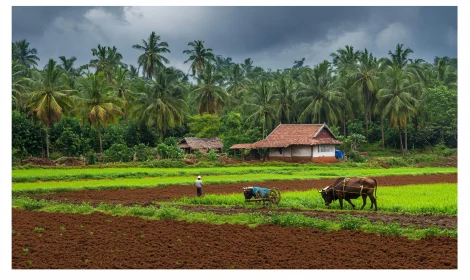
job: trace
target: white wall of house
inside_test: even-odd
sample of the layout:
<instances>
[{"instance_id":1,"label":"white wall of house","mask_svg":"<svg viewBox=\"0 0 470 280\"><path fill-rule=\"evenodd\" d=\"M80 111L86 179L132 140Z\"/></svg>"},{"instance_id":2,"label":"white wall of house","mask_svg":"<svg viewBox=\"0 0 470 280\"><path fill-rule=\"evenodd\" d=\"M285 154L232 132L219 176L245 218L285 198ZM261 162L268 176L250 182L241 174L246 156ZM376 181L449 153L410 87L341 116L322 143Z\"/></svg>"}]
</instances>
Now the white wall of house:
<instances>
[{"instance_id":1,"label":"white wall of house","mask_svg":"<svg viewBox=\"0 0 470 280\"><path fill-rule=\"evenodd\" d=\"M310 157L311 155L311 146L305 145L294 145L296 146L292 146L292 156L297 157Z\"/></svg>"},{"instance_id":2,"label":"white wall of house","mask_svg":"<svg viewBox=\"0 0 470 280\"><path fill-rule=\"evenodd\" d=\"M291 157L291 147L288 147L284 148L269 148L269 156L272 157Z\"/></svg>"},{"instance_id":3,"label":"white wall of house","mask_svg":"<svg viewBox=\"0 0 470 280\"><path fill-rule=\"evenodd\" d=\"M335 145L315 145L313 149L313 157L328 157L335 156Z\"/></svg>"}]
</instances>

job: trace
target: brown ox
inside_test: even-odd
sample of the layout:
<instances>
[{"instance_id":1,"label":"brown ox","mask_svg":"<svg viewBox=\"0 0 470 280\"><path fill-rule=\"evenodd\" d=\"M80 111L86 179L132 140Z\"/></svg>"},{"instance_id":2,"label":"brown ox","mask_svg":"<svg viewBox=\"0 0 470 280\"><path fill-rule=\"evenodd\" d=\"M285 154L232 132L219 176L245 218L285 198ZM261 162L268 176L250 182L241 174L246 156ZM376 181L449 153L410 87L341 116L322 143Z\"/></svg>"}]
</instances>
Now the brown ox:
<instances>
[{"instance_id":1,"label":"brown ox","mask_svg":"<svg viewBox=\"0 0 470 280\"><path fill-rule=\"evenodd\" d=\"M325 202L325 205L328 206L334 201L338 199L340 204L340 208L343 209L343 199L344 199L355 208L355 205L349 199L355 199L361 196L363 200L363 204L360 209L362 210L366 204L367 196L371 199L371 209L375 204L375 210L377 210L377 205L376 198L374 195L374 189L375 191L375 196L376 196L377 183L375 179L371 178L345 178L343 177L336 180L334 184L326 187L319 191L321 194Z\"/></svg>"}]
</instances>

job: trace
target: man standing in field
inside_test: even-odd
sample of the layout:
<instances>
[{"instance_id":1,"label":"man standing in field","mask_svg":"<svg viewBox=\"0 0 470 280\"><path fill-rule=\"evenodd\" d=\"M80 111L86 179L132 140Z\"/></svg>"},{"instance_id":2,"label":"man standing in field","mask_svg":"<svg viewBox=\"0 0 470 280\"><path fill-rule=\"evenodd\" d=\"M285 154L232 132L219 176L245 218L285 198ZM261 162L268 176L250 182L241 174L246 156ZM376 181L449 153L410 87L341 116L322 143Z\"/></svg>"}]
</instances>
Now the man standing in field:
<instances>
[{"instance_id":1,"label":"man standing in field","mask_svg":"<svg viewBox=\"0 0 470 280\"><path fill-rule=\"evenodd\" d=\"M196 181L195 182L197 191L197 195L199 198L202 194L202 186L203 184L201 180L201 176L198 176Z\"/></svg>"}]
</instances>

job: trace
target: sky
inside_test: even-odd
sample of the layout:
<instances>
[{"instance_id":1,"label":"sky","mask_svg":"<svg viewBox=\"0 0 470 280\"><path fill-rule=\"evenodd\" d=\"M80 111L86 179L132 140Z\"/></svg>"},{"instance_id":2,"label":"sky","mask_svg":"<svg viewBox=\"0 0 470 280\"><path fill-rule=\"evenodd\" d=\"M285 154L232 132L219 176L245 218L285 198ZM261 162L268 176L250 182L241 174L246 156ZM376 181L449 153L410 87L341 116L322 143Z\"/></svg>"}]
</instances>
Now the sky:
<instances>
[{"instance_id":1,"label":"sky","mask_svg":"<svg viewBox=\"0 0 470 280\"><path fill-rule=\"evenodd\" d=\"M137 58L142 52L131 47L135 44L142 44L142 39L147 40L152 31L161 36L162 41L168 42L171 53L163 55L170 60L170 65L187 72L190 64L184 62L189 57L182 51L190 48L187 43L197 40L203 40L206 48L212 48L214 54L232 58L234 63L241 63L247 58L251 58L256 66L274 70L292 67L295 60L305 59L304 65L314 66L326 59L331 61L330 53L351 44L357 51L366 48L376 56L383 57L399 43L414 50L413 58L421 58L431 63L435 56L457 57L457 7L421 7L417 6L399 7L348 7L344 6L326 7L309 6L305 7L272 7L268 6L248 7L227 6L223 7L176 6L92 7L68 6L64 7L50 6L12 6L12 42L27 39L31 46L37 49L40 60L39 67L43 67L50 58L57 60L59 56L77 57L76 66L87 64L92 58L91 50L99 44L106 46L114 46L123 55L123 63L137 65Z\"/></svg>"}]
</instances>

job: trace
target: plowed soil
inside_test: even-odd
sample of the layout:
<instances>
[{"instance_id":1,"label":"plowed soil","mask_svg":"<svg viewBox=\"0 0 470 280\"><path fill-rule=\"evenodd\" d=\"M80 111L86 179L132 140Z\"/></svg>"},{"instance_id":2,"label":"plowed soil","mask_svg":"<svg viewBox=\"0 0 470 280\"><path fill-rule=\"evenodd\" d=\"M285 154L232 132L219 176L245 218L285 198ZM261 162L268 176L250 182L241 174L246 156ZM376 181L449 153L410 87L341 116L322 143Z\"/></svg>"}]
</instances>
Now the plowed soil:
<instances>
[{"instance_id":1,"label":"plowed soil","mask_svg":"<svg viewBox=\"0 0 470 280\"><path fill-rule=\"evenodd\" d=\"M276 269L457 269L457 238L432 237L416 241L401 237L379 237L374 234L352 231L325 232L311 229L268 225L251 228L239 225L217 225L181 222L169 220L151 221L135 217L118 217L97 213L87 215L34 212L12 209L12 269L30 268L35 269L103 269L107 268L178 269L208 268L219 269L261 269L265 268ZM45 229L40 233L33 230L40 227Z\"/></svg>"},{"instance_id":2,"label":"plowed soil","mask_svg":"<svg viewBox=\"0 0 470 280\"><path fill-rule=\"evenodd\" d=\"M31 197L56 200L69 203L76 203L89 202L93 204L97 204L101 202L109 204L133 205L134 204L147 205L154 201L170 201L176 198L196 196L196 190L194 186L184 185L175 185L166 187L154 188L128 189L110 190L85 190L62 193L38 195L32 195ZM317 180L278 181L264 182L235 183L231 184L208 184L203 186L203 193L220 194L243 193L243 187L254 186L259 186L265 188L278 188L281 192L288 191L302 191L314 189L320 189L335 182L335 179L321 179ZM378 192L380 192L380 187L389 186L399 186L415 184L450 183L457 183L457 174L437 174L433 175L401 176L391 176L375 177L378 184Z\"/></svg>"}]
</instances>

